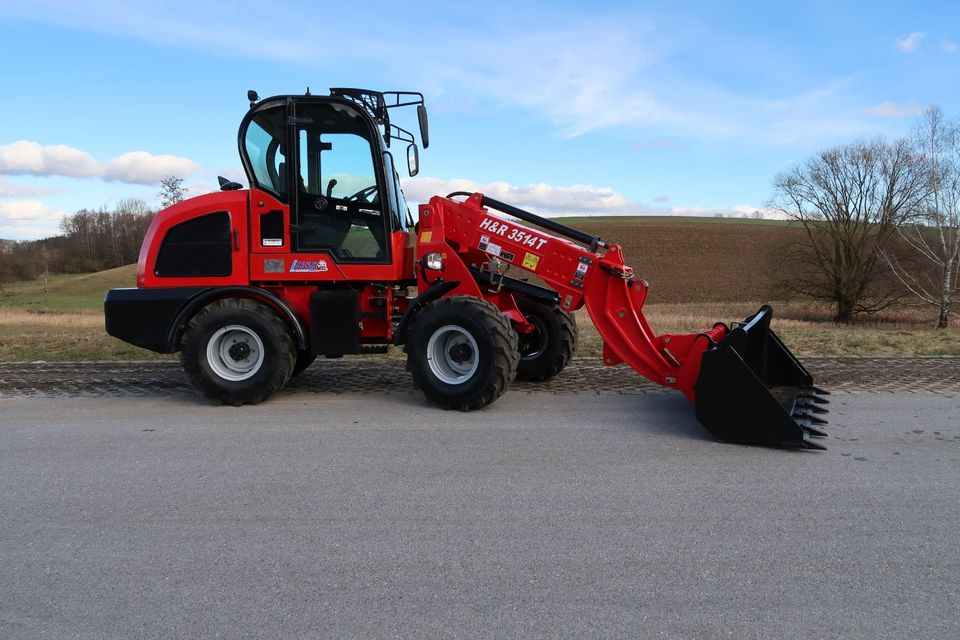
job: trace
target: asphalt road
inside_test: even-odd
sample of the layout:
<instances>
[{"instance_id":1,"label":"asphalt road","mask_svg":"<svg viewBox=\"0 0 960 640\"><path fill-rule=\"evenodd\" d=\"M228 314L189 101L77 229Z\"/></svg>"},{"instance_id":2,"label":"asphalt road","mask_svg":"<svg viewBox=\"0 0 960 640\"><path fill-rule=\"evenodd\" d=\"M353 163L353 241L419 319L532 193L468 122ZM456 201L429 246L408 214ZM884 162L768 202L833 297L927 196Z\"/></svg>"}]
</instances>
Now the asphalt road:
<instances>
[{"instance_id":1,"label":"asphalt road","mask_svg":"<svg viewBox=\"0 0 960 640\"><path fill-rule=\"evenodd\" d=\"M0 638L430 638L435 637L556 638L960 638L960 396L925 393L835 393L827 452L775 450L715 443L704 434L683 398L667 392L620 395L527 393L514 391L483 412L465 414L437 410L412 393L286 394L257 408L213 407L193 397L0 398Z\"/></svg>"}]
</instances>

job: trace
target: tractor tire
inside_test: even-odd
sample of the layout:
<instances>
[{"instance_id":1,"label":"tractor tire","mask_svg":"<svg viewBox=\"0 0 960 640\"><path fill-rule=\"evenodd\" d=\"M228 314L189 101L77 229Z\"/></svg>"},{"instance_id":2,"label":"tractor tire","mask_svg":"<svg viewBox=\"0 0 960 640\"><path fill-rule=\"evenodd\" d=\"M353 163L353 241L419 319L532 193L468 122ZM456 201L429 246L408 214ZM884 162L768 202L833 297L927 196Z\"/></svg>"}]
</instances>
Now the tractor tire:
<instances>
[{"instance_id":1,"label":"tractor tire","mask_svg":"<svg viewBox=\"0 0 960 640\"><path fill-rule=\"evenodd\" d=\"M297 376L313 364L316 358L316 354L312 354L310 350L299 350L298 348L291 377Z\"/></svg>"},{"instance_id":2,"label":"tractor tire","mask_svg":"<svg viewBox=\"0 0 960 640\"><path fill-rule=\"evenodd\" d=\"M578 336L578 331L574 317L557 306L547 305L527 298L516 296L516 303L525 317L536 328L532 334L518 334L520 357L517 375L519 380L541 382L553 378L567 366L575 353Z\"/></svg>"},{"instance_id":3,"label":"tractor tire","mask_svg":"<svg viewBox=\"0 0 960 640\"><path fill-rule=\"evenodd\" d=\"M242 298L230 298L216 301L205 307L188 322L181 343L181 363L193 384L208 397L229 405L257 404L281 389L290 378L295 362L296 347L286 324L269 306L255 300Z\"/></svg>"},{"instance_id":4,"label":"tractor tire","mask_svg":"<svg viewBox=\"0 0 960 640\"><path fill-rule=\"evenodd\" d=\"M515 377L520 356L517 346L517 334L496 306L484 300L471 296L451 296L431 302L414 316L405 348L407 355L407 368L412 374L415 386L422 390L426 397L445 409L475 410L492 403L506 391Z\"/></svg>"}]
</instances>

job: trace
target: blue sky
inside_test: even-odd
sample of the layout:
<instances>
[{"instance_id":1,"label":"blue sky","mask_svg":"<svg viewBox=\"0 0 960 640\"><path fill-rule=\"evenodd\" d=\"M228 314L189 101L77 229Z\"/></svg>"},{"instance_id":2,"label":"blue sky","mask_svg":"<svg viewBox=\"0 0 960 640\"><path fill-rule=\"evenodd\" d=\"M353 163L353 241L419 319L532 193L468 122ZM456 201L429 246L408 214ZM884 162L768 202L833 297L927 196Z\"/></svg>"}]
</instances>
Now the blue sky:
<instances>
[{"instance_id":1,"label":"blue sky","mask_svg":"<svg viewBox=\"0 0 960 640\"><path fill-rule=\"evenodd\" d=\"M423 91L431 114L431 146L421 157L421 176L404 182L412 202L455 189L476 189L545 214L742 214L765 205L775 175L823 148L864 137L905 135L925 106L939 103L950 116L960 116L960 4L943 2L612 2L358 3L220 1L0 0L0 237L26 239L53 234L62 215L136 196L156 205L159 178L168 172L182 175L193 194L215 189L217 174L240 178L235 129L246 109L246 90L253 87L263 96L345 86Z\"/></svg>"}]
</instances>

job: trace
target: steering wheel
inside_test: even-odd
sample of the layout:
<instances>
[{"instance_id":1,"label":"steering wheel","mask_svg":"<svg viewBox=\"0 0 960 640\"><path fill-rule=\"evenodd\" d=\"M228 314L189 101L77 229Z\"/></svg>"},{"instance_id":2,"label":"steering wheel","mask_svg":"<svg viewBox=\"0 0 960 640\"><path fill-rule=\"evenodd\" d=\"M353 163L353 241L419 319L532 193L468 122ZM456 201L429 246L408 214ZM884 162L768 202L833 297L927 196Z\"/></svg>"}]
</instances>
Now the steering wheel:
<instances>
[{"instance_id":1,"label":"steering wheel","mask_svg":"<svg viewBox=\"0 0 960 640\"><path fill-rule=\"evenodd\" d=\"M377 185L371 185L360 190L346 198L346 200L369 204L373 204L369 197L377 192Z\"/></svg>"}]
</instances>

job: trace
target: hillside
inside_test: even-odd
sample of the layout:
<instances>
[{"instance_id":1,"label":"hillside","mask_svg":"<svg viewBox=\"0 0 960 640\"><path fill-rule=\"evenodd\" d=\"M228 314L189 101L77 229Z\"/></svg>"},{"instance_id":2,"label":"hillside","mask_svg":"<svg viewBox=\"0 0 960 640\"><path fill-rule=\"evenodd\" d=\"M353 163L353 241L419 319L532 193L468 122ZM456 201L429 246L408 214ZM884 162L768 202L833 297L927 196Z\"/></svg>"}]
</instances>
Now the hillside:
<instances>
[{"instance_id":1,"label":"hillside","mask_svg":"<svg viewBox=\"0 0 960 640\"><path fill-rule=\"evenodd\" d=\"M89 274L49 276L47 283L46 308L51 311L102 311L104 295L109 288L135 287L136 265L127 265L122 267ZM43 309L43 278L34 280L7 284L0 287L0 309L11 308L38 310Z\"/></svg>"}]
</instances>

